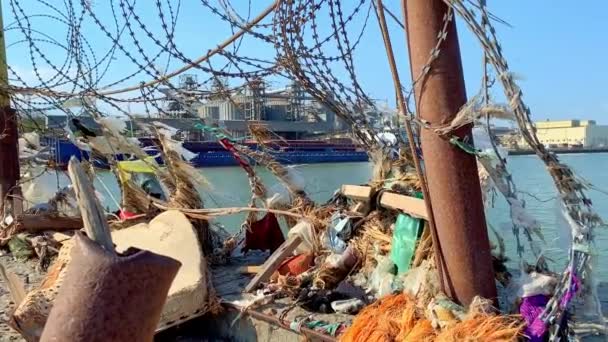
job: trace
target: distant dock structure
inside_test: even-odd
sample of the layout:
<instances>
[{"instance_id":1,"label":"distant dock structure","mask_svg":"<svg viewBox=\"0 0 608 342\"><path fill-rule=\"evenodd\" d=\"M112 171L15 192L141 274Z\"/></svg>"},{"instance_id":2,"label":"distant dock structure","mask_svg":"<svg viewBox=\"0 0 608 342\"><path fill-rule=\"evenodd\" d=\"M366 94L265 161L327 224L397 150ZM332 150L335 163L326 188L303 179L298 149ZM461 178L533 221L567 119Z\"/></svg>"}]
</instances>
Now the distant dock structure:
<instances>
[{"instance_id":1,"label":"distant dock structure","mask_svg":"<svg viewBox=\"0 0 608 342\"><path fill-rule=\"evenodd\" d=\"M557 149L578 148L583 148L591 150L608 148L608 125L599 125L593 120L582 120L570 119L571 120L548 121L550 120L535 122L536 129L538 138L543 144L549 148Z\"/></svg>"}]
</instances>

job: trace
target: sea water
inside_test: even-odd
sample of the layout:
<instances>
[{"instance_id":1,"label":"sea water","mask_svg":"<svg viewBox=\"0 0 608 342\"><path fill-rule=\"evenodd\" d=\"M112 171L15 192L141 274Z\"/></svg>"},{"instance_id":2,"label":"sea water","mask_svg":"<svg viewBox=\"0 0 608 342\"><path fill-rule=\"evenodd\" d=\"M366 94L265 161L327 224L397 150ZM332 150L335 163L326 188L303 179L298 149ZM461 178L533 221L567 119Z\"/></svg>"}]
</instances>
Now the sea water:
<instances>
[{"instance_id":1,"label":"sea water","mask_svg":"<svg viewBox=\"0 0 608 342\"><path fill-rule=\"evenodd\" d=\"M520 198L525 200L527 211L540 222L544 241L540 246L550 265L556 271L563 268L567 259L568 237L568 228L564 224L556 197L557 193L552 181L543 164L536 156L509 156L508 167L514 178ZM368 163L341 163L337 164L316 164L292 166L304 181L307 193L318 203L322 203L329 199L342 184L365 184L370 177L372 166ZM201 173L208 181L208 185L200 187L206 207L245 207L251 196L248 180L244 171L238 167L200 168ZM608 223L608 152L595 154L572 154L560 156L561 161L573 167L577 174L594 186L587 191L597 213ZM506 245L506 253L513 263L517 262L517 257L508 208L503 198L497 194L493 206L487 209L486 216L488 222L504 240ZM116 203L120 198L120 192L112 174L108 172L100 172L96 181L96 188L103 198L104 205L111 210L116 210ZM608 281L608 227L596 229L596 249L599 259L597 270L600 281ZM243 221L244 213L218 219L215 222L222 225L229 231L236 232ZM68 182L64 174L51 173L44 176L43 181L48 187L55 187L58 179L62 186ZM269 188L278 183L271 174L261 168L257 168L257 172ZM525 249L530 249L522 237ZM496 238L490 233L492 239Z\"/></svg>"}]
</instances>

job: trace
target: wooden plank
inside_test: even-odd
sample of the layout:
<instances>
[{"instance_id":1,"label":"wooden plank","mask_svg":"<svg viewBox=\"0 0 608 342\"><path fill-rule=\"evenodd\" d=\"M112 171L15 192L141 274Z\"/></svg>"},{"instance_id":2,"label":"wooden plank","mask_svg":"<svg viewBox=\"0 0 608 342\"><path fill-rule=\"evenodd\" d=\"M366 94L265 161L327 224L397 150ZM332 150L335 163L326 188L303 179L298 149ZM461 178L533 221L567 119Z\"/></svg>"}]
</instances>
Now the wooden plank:
<instances>
[{"instance_id":1,"label":"wooden plank","mask_svg":"<svg viewBox=\"0 0 608 342\"><path fill-rule=\"evenodd\" d=\"M259 284L269 279L273 273L277 270L280 265L299 245L303 241L299 235L296 235L291 237L282 244L266 261L263 265L261 270L249 283L245 288L245 292L251 292L257 289Z\"/></svg>"},{"instance_id":2,"label":"wooden plank","mask_svg":"<svg viewBox=\"0 0 608 342\"><path fill-rule=\"evenodd\" d=\"M380 204L384 207L389 209L393 209L402 211L414 217L421 218L428 221L428 215L424 201L424 200L404 195L397 194L389 192L384 192L380 199Z\"/></svg>"},{"instance_id":3,"label":"wooden plank","mask_svg":"<svg viewBox=\"0 0 608 342\"><path fill-rule=\"evenodd\" d=\"M25 214L17 217L16 222L20 230L26 231L32 233L39 232L45 230L65 231L68 230L77 230L83 228L83 223L82 218L78 217L48 216L42 215Z\"/></svg>"},{"instance_id":4,"label":"wooden plank","mask_svg":"<svg viewBox=\"0 0 608 342\"><path fill-rule=\"evenodd\" d=\"M73 185L83 221L85 231L90 239L96 242L110 253L115 254L114 247L112 240L108 223L101 205L95 195L95 191L91 181L87 176L76 158L71 157L68 167L68 172Z\"/></svg>"},{"instance_id":5,"label":"wooden plank","mask_svg":"<svg viewBox=\"0 0 608 342\"><path fill-rule=\"evenodd\" d=\"M5 269L4 265L0 263L0 279L1 277L9 290L9 292L16 308L19 306L26 296L26 292L25 287L22 281L19 277L9 270Z\"/></svg>"},{"instance_id":6,"label":"wooden plank","mask_svg":"<svg viewBox=\"0 0 608 342\"><path fill-rule=\"evenodd\" d=\"M342 185L341 189L341 193L345 196L356 200L368 202L370 200L372 193L372 188L368 186L346 185Z\"/></svg>"}]
</instances>

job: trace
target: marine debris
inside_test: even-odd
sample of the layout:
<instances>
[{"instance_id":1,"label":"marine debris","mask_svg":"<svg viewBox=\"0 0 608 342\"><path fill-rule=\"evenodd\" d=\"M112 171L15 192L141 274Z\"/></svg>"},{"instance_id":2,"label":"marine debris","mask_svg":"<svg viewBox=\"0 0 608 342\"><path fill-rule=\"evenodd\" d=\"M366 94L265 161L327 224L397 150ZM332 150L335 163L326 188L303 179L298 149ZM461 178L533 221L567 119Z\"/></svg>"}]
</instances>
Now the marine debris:
<instances>
[{"instance_id":1,"label":"marine debris","mask_svg":"<svg viewBox=\"0 0 608 342\"><path fill-rule=\"evenodd\" d=\"M75 73L49 60L38 46L52 40L33 37L29 21L38 17L23 10L23 1L9 0L15 21L9 28L20 33L31 47L32 68L39 82L31 86L9 65L12 79L1 87L23 122L39 102L69 117L61 133L88 155L71 159L68 169L69 185L59 185L60 172L50 152L55 137L47 135L44 147L37 132L23 132L17 146L23 179L2 170L0 246L19 262L36 259L41 281L27 291L22 280L0 262L0 274L14 301L7 323L27 341L152 340L155 334L168 334L196 321L223 338L241 338L245 316L323 341L529 341L562 340L573 337L574 303L585 299L600 323L597 333L606 333L594 276L594 230L602 223L586 193L586 183L539 142L522 95L504 57L485 1L439 0L414 0L404 3L405 27L418 31L408 34L414 84L406 95L396 64L385 14L399 21L379 0L362 0L348 6L339 0L275 1L254 18L242 18L227 0L220 7L203 0L202 7L229 24L234 34L199 58L189 59L173 41L178 12L171 1L156 1L153 12L162 20L163 40L138 14L138 6L121 0L112 13L124 32L115 34L90 1L83 1L65 17L46 17L69 25L72 45L66 48L66 65L77 64ZM369 181L364 184L344 184L323 202L315 201L304 179L277 159L275 146L285 139L258 119L263 107L257 100L241 101L247 94L260 92L264 76L284 76L340 118L369 157L372 168ZM492 134L491 119L513 120L554 180L571 238L567 267L552 271L541 252L545 243L542 227L526 209L510 173L507 157ZM399 114L405 118L403 129L390 136L374 127L365 111L378 108L358 80L352 52L359 44L373 10L378 22L395 87ZM189 117L189 128L228 151L248 181L247 200L234 206L211 205L214 185L191 163L196 156L180 136L185 132L151 116L152 111L168 115L177 111ZM484 81L478 95L466 101L463 85L453 87L458 99L448 102L446 88L433 68L448 68L454 79L462 79L454 19L459 17L481 43L484 55ZM247 136L235 136L211 117L200 116L197 107L210 100L221 100L249 115ZM486 223L484 210L496 190L509 204L513 237L503 236ZM114 43L108 55L97 61L87 39L78 28L84 17ZM238 51L243 37L260 40L276 51L276 57L265 61ZM117 51L138 70L110 83L103 77ZM173 80L191 69L205 74L210 88L202 91L197 83L186 89L175 86ZM56 174L57 186L48 196L32 196L39 174ZM109 190L95 165L100 157L109 167L121 194ZM489 97L492 76L502 87L507 105L500 105ZM239 227L224 228L215 218L244 213ZM157 61L162 53L184 64L181 68L162 70ZM362 14L363 27L354 42L346 27ZM149 120L133 116L122 103L139 103ZM44 80L37 68L38 59L51 66L56 75ZM80 120L74 107L87 112L100 129L94 130ZM148 36L161 53L153 57L137 35ZM330 20L331 31L327 39L318 31L320 16ZM518 255L507 257L503 241L513 238ZM127 122L138 124L147 144L135 137ZM15 115L8 107L0 110L3 126ZM431 29L416 26L424 16L435 18ZM107 117L101 104L108 105L123 117ZM471 139L473 127L483 130L486 139ZM113 202L114 210L102 206L102 192ZM223 78L245 80L245 86L231 86ZM141 73L147 80L135 85L126 82ZM262 171L277 182L277 187L263 182ZM173 109L163 108L158 97L162 93ZM39 5L63 13L43 0ZM9 139L1 136L4 154ZM226 67L213 67L220 57ZM289 107L301 115L301 105ZM8 128L11 142L18 136ZM435 39L423 42L425 34Z\"/></svg>"}]
</instances>

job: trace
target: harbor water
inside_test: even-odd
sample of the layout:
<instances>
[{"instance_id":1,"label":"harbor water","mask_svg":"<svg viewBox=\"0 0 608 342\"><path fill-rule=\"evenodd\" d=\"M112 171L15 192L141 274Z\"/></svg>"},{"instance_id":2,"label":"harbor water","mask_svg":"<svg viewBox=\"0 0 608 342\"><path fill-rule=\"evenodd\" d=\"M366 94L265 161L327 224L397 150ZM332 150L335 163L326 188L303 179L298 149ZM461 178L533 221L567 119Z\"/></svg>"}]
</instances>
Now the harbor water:
<instances>
[{"instance_id":1,"label":"harbor water","mask_svg":"<svg viewBox=\"0 0 608 342\"><path fill-rule=\"evenodd\" d=\"M567 254L568 229L563 223L556 199L556 191L552 181L543 164L535 155L526 156L510 156L508 164L521 198L525 200L528 212L541 223L545 243L541 245L550 265L555 270L561 270L564 266ZM371 167L370 163L341 163L337 164L315 164L294 166L305 183L306 190L315 201L324 202L343 184L365 184L370 177ZM200 169L209 184L201 187L206 207L243 207L250 199L250 190L248 180L243 170L237 167L220 167ZM608 178L605 173L608 168L608 152L595 154L573 154L560 156L562 161L572 166L578 174L594 186L587 193L592 200L596 211L608 223ZM486 211L487 222L505 239L507 255L514 264L517 260L508 207L501 195L496 195L493 206ZM598 255L597 275L600 281L608 282L608 235L608 226L596 230L596 248ZM116 202L120 197L118 187L111 173L101 172L96 183L96 187L103 197L104 205L113 211L116 207ZM225 226L228 231L237 232L245 214L218 219L217 222ZM50 173L44 176L43 182L55 186L58 178L61 185L67 184L67 177L63 174ZM277 184L272 175L259 168L258 173L270 189Z\"/></svg>"}]
</instances>

